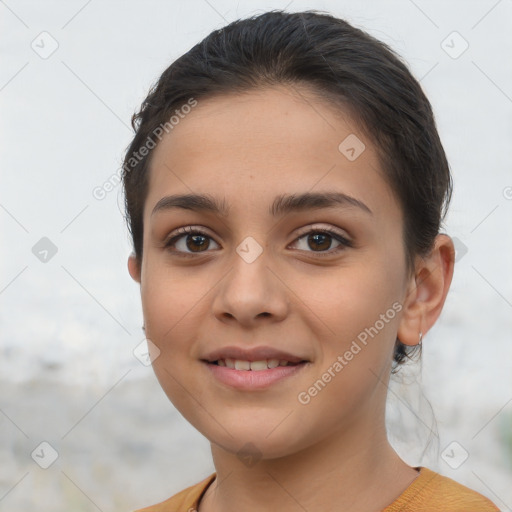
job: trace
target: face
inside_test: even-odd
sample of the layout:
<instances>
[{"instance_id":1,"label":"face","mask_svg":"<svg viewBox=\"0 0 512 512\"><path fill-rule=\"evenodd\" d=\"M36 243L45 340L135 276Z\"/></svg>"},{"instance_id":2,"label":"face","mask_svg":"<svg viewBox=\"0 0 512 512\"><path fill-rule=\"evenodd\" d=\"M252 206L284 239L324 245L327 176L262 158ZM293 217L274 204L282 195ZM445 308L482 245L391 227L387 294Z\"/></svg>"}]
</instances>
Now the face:
<instances>
[{"instance_id":1,"label":"face","mask_svg":"<svg viewBox=\"0 0 512 512\"><path fill-rule=\"evenodd\" d=\"M401 210L389 186L384 181L376 149L352 119L302 89L300 94L282 86L203 100L168 133L154 151L144 215L143 261L140 268L130 261L131 276L140 282L146 336L155 345L153 367L162 388L181 414L213 443L234 454L251 442L265 459L288 455L350 430L367 431L382 416L392 355L407 289ZM199 208L201 201L165 200L166 196L207 195L209 208ZM226 208L215 212L212 203ZM234 370L230 359L239 359Z\"/></svg>"}]
</instances>

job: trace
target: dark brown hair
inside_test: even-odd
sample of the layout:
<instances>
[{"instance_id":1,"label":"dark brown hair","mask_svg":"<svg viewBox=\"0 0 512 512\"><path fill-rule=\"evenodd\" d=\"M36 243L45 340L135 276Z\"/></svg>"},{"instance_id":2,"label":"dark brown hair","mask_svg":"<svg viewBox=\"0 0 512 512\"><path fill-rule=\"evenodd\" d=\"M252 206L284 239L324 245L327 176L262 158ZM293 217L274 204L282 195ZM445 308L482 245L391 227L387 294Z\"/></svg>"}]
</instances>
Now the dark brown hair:
<instances>
[{"instance_id":1,"label":"dark brown hair","mask_svg":"<svg viewBox=\"0 0 512 512\"><path fill-rule=\"evenodd\" d=\"M387 45L341 19L319 11L291 13L274 10L233 22L213 32L170 65L162 74L131 121L136 135L126 151L122 176L125 194L126 221L132 238L135 255L140 265L143 255L143 210L148 191L148 178L150 159L156 138L161 139L162 127L168 132L174 126L170 119L180 114L179 110L202 98L244 92L261 87L280 84L306 86L335 109L348 110L371 138L378 150L385 178L394 192L403 212L403 238L408 272L413 272L415 256L426 256L432 249L451 199L452 183L448 162L438 134L431 106L420 85L399 57ZM407 347L397 339L394 354L394 370L422 346Z\"/></svg>"}]
</instances>

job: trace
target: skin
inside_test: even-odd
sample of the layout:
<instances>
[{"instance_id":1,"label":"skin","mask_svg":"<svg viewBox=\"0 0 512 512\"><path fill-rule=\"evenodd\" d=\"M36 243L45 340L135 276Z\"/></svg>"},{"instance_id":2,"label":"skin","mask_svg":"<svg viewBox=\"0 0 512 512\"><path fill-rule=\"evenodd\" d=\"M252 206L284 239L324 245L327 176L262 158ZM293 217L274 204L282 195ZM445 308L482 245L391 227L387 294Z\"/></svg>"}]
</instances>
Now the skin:
<instances>
[{"instance_id":1,"label":"skin","mask_svg":"<svg viewBox=\"0 0 512 512\"><path fill-rule=\"evenodd\" d=\"M418 258L413 273L406 274L401 207L383 177L375 147L348 114L335 110L304 88L272 87L202 100L156 147L152 156L149 190L144 211L143 262L131 255L127 261L130 274L140 285L146 336L161 350L152 365L163 390L182 415L210 441L217 477L200 502L200 512L255 510L378 511L393 502L419 474L400 459L388 442L385 427L385 402L396 335L406 345L418 344L420 330L425 336L440 314L451 283L455 253L451 238L439 234L429 258ZM240 391L219 383L200 360L208 351L228 345L250 346L269 345L291 352L310 361L299 373L262 391ZM367 204L373 216L356 207L335 207L289 213L276 219L267 210L277 194L341 191ZM373 325L396 301L403 307L306 406L298 401L298 393L307 389L347 350L360 332ZM166 195L194 192L224 198L231 209L227 217L179 208L150 215L157 202ZM162 247L167 237L181 226L202 226L209 238L203 241L203 253L186 247L187 234L173 248L193 254L189 259ZM322 250L308 241L307 230L312 226L341 231L354 245L346 248L329 236ZM357 159L351 162L337 148L349 134L355 134L367 147ZM248 235L255 239L264 252L249 264L235 250ZM257 449L259 460L249 467L237 454L249 442Z\"/></svg>"}]
</instances>

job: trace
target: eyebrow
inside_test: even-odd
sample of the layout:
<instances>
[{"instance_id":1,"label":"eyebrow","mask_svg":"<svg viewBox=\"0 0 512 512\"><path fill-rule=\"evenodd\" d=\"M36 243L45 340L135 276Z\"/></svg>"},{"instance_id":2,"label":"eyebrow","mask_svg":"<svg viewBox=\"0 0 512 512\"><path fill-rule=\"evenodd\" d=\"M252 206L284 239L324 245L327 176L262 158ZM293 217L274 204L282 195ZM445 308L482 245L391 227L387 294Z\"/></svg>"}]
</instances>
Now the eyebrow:
<instances>
[{"instance_id":1,"label":"eyebrow","mask_svg":"<svg viewBox=\"0 0 512 512\"><path fill-rule=\"evenodd\" d=\"M305 211L312 209L316 209L329 208L338 206L343 207L356 207L373 216L373 213L367 205L361 201L353 197L343 193L337 192L318 192L314 193L308 192L299 194L289 194L277 196L269 209L269 214L275 217L281 216L287 213ZM183 195L177 195L165 196L158 201L152 211L151 216L158 212L177 208L196 211L212 213L224 216L228 214L230 209L224 199L220 200L208 195L192 194L185 194Z\"/></svg>"}]
</instances>

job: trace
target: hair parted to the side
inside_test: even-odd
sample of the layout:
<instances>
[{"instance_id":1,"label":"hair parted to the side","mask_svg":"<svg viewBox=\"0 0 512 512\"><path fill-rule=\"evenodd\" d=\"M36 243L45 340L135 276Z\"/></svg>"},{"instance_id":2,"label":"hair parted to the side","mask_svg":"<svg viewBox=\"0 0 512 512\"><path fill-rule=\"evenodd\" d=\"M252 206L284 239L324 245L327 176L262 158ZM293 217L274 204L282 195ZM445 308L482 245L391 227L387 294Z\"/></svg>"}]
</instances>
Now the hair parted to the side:
<instances>
[{"instance_id":1,"label":"hair parted to the side","mask_svg":"<svg viewBox=\"0 0 512 512\"><path fill-rule=\"evenodd\" d=\"M403 240L408 273L414 272L415 259L430 254L449 205L452 193L452 180L447 159L438 134L431 106L420 85L399 57L387 45L348 23L327 13L312 10L294 13L275 10L233 22L213 32L170 65L162 74L132 118L135 137L127 149L122 171L125 200L126 219L132 239L135 255L140 265L143 257L143 210L148 191L150 160L155 144L146 144L165 127L168 132L174 125L168 121L183 107L213 96L247 92L258 88L276 85L305 86L321 100L329 102L333 109L349 113L371 139L378 150L384 175L402 209L404 221ZM407 346L396 340L393 371L421 349L421 345Z\"/></svg>"}]
</instances>

